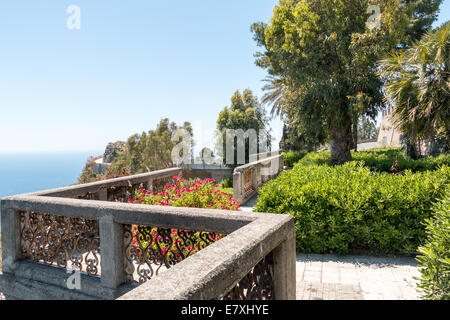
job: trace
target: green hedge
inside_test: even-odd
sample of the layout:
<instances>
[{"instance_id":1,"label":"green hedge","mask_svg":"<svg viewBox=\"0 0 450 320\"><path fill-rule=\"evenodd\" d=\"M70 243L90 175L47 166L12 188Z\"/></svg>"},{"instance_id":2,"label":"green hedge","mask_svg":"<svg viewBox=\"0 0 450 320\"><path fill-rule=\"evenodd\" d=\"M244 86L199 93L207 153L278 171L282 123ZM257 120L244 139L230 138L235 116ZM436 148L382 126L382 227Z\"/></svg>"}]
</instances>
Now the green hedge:
<instances>
[{"instance_id":1,"label":"green hedge","mask_svg":"<svg viewBox=\"0 0 450 320\"><path fill-rule=\"evenodd\" d=\"M254 211L290 214L295 218L297 237L297 249L307 253L341 253L367 251L377 253L415 253L419 245L423 244L426 237L423 221L430 217L432 204L438 199L443 197L445 186L450 180L450 168L445 166L435 171L427 171L420 173L414 173L407 171L402 175L374 172L361 163L351 162L341 166L301 165L301 160L292 170L281 173L276 179L269 182L260 189L258 202Z\"/></svg>"},{"instance_id":2,"label":"green hedge","mask_svg":"<svg viewBox=\"0 0 450 320\"><path fill-rule=\"evenodd\" d=\"M284 152L282 153L284 157L284 165L288 167L292 167L299 161L308 154L306 152L296 151L290 151L288 152Z\"/></svg>"},{"instance_id":3,"label":"green hedge","mask_svg":"<svg viewBox=\"0 0 450 320\"><path fill-rule=\"evenodd\" d=\"M423 289L425 299L438 300L450 300L450 207L450 187L447 192L446 196L443 200L436 203L433 209L434 214L432 218L426 221L426 230L428 238L425 246L418 249L421 255L416 258L421 263L420 268L422 275L419 287Z\"/></svg>"},{"instance_id":4,"label":"green hedge","mask_svg":"<svg viewBox=\"0 0 450 320\"><path fill-rule=\"evenodd\" d=\"M437 157L429 157L416 160L404 156L403 152L399 149L376 149L374 150L356 152L352 152L352 156L355 161L364 161L364 165L371 169L372 171L385 172L389 172L396 159L398 160L398 166L400 171L409 169L414 172L421 172L429 170L435 170L443 165L450 166L450 154L444 154ZM321 165L326 164L331 166L330 156L330 152L321 152L319 153L309 153L298 162L303 165L310 165L314 164Z\"/></svg>"}]
</instances>

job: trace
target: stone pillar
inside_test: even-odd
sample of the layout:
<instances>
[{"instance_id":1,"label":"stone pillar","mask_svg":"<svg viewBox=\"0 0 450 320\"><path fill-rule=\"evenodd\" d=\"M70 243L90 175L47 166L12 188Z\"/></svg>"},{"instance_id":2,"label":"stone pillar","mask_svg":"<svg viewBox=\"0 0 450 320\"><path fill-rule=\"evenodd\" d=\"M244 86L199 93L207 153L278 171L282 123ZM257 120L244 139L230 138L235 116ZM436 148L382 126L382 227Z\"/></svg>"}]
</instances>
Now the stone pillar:
<instances>
[{"instance_id":1,"label":"stone pillar","mask_svg":"<svg viewBox=\"0 0 450 320\"><path fill-rule=\"evenodd\" d=\"M252 186L254 190L257 190L259 186L258 184L257 177L258 172L257 168L259 167L254 167L251 169L252 175Z\"/></svg>"},{"instance_id":2,"label":"stone pillar","mask_svg":"<svg viewBox=\"0 0 450 320\"><path fill-rule=\"evenodd\" d=\"M151 192L156 192L152 190L154 189L153 186L153 179L149 179L151 180L148 180L147 185L147 190L149 190Z\"/></svg>"},{"instance_id":3,"label":"stone pillar","mask_svg":"<svg viewBox=\"0 0 450 320\"><path fill-rule=\"evenodd\" d=\"M233 175L233 196L234 200L238 201L238 202L242 203L244 199L242 194L243 192L243 188L242 183L243 177L241 172L234 172Z\"/></svg>"},{"instance_id":4,"label":"stone pillar","mask_svg":"<svg viewBox=\"0 0 450 320\"><path fill-rule=\"evenodd\" d=\"M101 250L101 285L106 288L111 289L112 295L110 298L115 298L117 287L123 283L125 278L124 263L124 226L120 224L115 223L112 216L104 216L99 221L100 242Z\"/></svg>"},{"instance_id":5,"label":"stone pillar","mask_svg":"<svg viewBox=\"0 0 450 320\"><path fill-rule=\"evenodd\" d=\"M274 269L274 296L275 300L296 300L296 241L295 230L289 234L288 238L273 251Z\"/></svg>"},{"instance_id":6,"label":"stone pillar","mask_svg":"<svg viewBox=\"0 0 450 320\"><path fill-rule=\"evenodd\" d=\"M16 267L16 263L21 257L21 247L20 240L21 234L20 229L20 213L12 209L5 209L1 208L1 230L2 252L2 271L5 273L14 273Z\"/></svg>"}]
</instances>

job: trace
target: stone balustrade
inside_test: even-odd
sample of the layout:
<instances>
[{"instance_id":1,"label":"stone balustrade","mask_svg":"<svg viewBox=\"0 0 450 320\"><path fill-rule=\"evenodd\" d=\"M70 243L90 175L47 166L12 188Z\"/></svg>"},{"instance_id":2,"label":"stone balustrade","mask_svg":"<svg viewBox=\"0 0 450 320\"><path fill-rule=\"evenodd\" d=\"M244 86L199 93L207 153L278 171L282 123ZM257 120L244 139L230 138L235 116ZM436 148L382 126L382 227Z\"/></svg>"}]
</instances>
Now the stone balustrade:
<instances>
[{"instance_id":1,"label":"stone balustrade","mask_svg":"<svg viewBox=\"0 0 450 320\"><path fill-rule=\"evenodd\" d=\"M260 153L254 154L249 155L249 163L255 162L257 161L266 159L272 157L277 156L281 154L281 151L279 150L275 151L272 151Z\"/></svg>"},{"instance_id":2,"label":"stone balustrade","mask_svg":"<svg viewBox=\"0 0 450 320\"><path fill-rule=\"evenodd\" d=\"M275 178L283 169L284 165L284 156L281 154L265 158L264 154L260 154L262 159L255 161L239 167L235 168L233 175L233 195L234 199L242 204L246 203L251 198L258 192L258 188L268 181ZM255 158L255 154L253 158Z\"/></svg>"},{"instance_id":3,"label":"stone balustrade","mask_svg":"<svg viewBox=\"0 0 450 320\"><path fill-rule=\"evenodd\" d=\"M1 199L2 266L3 272L0 276L0 291L9 299L139 299L295 299L295 227L291 216L283 215L189 208L155 206L127 203L137 188L145 188L157 191L169 183L174 175L182 173L180 167L155 172L9 197Z\"/></svg>"}]
</instances>

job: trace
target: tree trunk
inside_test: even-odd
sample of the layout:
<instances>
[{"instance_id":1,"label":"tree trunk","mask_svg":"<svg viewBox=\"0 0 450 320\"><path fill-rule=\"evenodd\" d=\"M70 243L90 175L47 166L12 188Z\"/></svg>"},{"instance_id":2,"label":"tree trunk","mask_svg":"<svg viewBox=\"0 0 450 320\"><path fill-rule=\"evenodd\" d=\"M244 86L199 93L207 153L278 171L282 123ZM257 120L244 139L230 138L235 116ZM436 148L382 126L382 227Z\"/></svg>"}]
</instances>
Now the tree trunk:
<instances>
[{"instance_id":1,"label":"tree trunk","mask_svg":"<svg viewBox=\"0 0 450 320\"><path fill-rule=\"evenodd\" d=\"M352 125L352 137L351 141L352 141L351 149L353 149L356 153L358 150L358 117L354 117Z\"/></svg>"},{"instance_id":2,"label":"tree trunk","mask_svg":"<svg viewBox=\"0 0 450 320\"><path fill-rule=\"evenodd\" d=\"M330 124L330 141L331 161L333 165L340 165L352 160L350 145L351 137L351 132L352 120L350 114L341 121L341 126L336 119L331 119Z\"/></svg>"},{"instance_id":3,"label":"tree trunk","mask_svg":"<svg viewBox=\"0 0 450 320\"><path fill-rule=\"evenodd\" d=\"M405 156L413 159L416 160L419 158L419 153L417 149L417 144L414 132L410 134L405 136L403 141L405 146Z\"/></svg>"}]
</instances>

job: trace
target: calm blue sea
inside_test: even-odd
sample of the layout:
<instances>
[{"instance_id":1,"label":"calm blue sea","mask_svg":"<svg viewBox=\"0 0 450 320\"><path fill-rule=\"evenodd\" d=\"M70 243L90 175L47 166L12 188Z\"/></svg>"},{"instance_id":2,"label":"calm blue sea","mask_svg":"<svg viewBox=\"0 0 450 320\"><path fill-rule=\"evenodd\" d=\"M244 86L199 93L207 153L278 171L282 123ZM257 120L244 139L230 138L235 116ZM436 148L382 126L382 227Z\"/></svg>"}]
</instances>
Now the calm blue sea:
<instances>
[{"instance_id":1,"label":"calm blue sea","mask_svg":"<svg viewBox=\"0 0 450 320\"><path fill-rule=\"evenodd\" d=\"M43 190L70 185L76 183L79 175L90 156L96 156L103 153L100 151L87 151L84 152L46 153L0 154L0 198L12 195Z\"/></svg>"}]
</instances>

